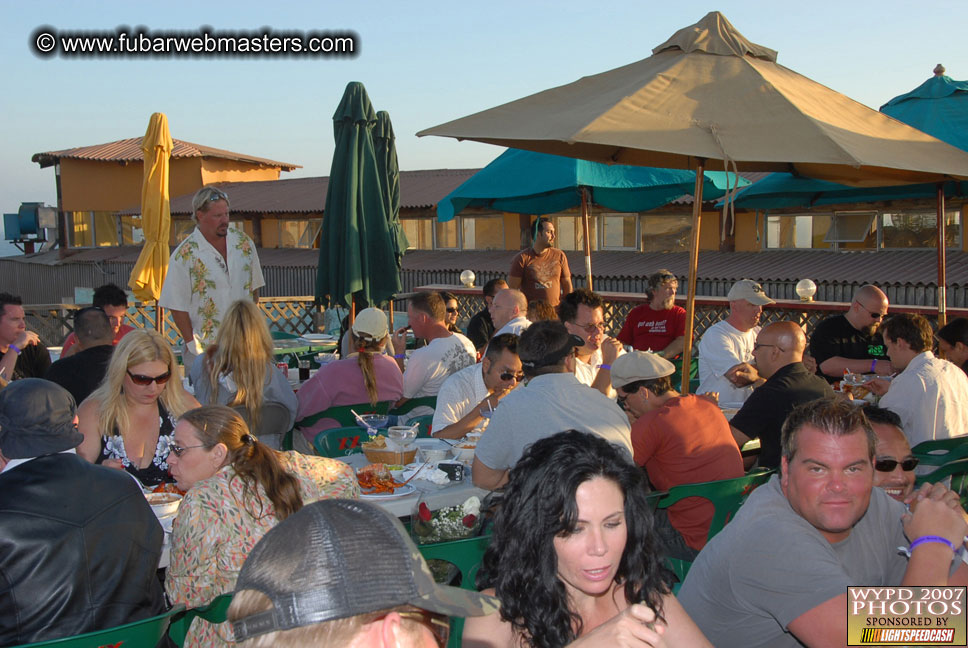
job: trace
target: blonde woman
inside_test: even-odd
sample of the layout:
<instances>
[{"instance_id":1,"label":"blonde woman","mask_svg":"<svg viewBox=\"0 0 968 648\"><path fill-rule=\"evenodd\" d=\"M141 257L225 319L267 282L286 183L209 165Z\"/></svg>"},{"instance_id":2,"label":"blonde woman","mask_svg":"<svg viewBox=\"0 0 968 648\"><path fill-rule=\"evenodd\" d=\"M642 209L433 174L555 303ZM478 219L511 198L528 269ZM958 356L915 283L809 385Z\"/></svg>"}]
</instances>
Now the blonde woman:
<instances>
[{"instance_id":1,"label":"blonde woman","mask_svg":"<svg viewBox=\"0 0 968 648\"><path fill-rule=\"evenodd\" d=\"M153 486L167 480L169 446L177 417L189 409L198 406L198 402L184 390L179 379L175 356L168 342L156 331L136 330L126 335L116 347L102 383L78 408L78 427L85 439L77 449L78 454L90 462L125 470L133 475L146 486Z\"/></svg>"},{"instance_id":2,"label":"blonde woman","mask_svg":"<svg viewBox=\"0 0 968 648\"><path fill-rule=\"evenodd\" d=\"M215 343L205 351L203 360L195 363L190 373L197 400L203 404L219 404L231 406L244 405L253 428L258 428L263 402L279 402L290 411L288 430L294 423L298 405L295 393L287 380L274 364L272 339L263 315L256 304L248 300L238 300L230 306L221 324Z\"/></svg>"},{"instance_id":3,"label":"blonde woman","mask_svg":"<svg viewBox=\"0 0 968 648\"><path fill-rule=\"evenodd\" d=\"M204 605L220 594L232 591L245 558L266 532L306 504L325 498L359 498L359 487L353 469L337 460L291 452L276 452L255 438L237 412L225 406L215 405L191 410L182 416L175 430L170 461L172 474L179 488L187 492L173 525L171 540L171 560L165 581L166 590L172 603L183 603L189 608ZM231 645L232 637L228 624L214 626L199 619L192 624L185 644L187 648Z\"/></svg>"},{"instance_id":4,"label":"blonde woman","mask_svg":"<svg viewBox=\"0 0 968 648\"><path fill-rule=\"evenodd\" d=\"M323 365L315 375L301 387L297 395L299 406L297 419L301 419L334 406L395 401L403 396L403 375L395 361L383 353L388 340L388 324L386 315L380 309L366 308L359 312L350 330L353 352L346 358ZM295 448L310 452L313 439L318 432L340 426L334 419L322 419L308 427L296 429L303 434L294 435Z\"/></svg>"}]
</instances>

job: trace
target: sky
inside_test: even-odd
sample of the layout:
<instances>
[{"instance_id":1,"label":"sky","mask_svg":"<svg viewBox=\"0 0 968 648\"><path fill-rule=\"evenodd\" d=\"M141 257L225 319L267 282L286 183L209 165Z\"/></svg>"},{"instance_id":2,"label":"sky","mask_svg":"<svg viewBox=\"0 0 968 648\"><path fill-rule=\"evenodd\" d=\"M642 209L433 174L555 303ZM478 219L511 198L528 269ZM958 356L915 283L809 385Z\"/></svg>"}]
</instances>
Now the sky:
<instances>
[{"instance_id":1,"label":"sky","mask_svg":"<svg viewBox=\"0 0 968 648\"><path fill-rule=\"evenodd\" d=\"M914 3L891 0L815 0L796 4L757 0L727 0L705 6L697 2L532 0L473 2L329 0L277 2L170 0L162 3L1 0L0 9L0 73L6 94L0 108L0 209L14 213L22 201L56 202L53 167L42 169L30 159L35 153L104 143L143 135L152 112L165 112L173 138L303 166L281 178L329 175L333 146L332 116L348 81L363 81L376 110L387 110L393 122L401 170L483 167L504 149L488 145L415 135L419 130L648 57L652 48L713 10L720 10L746 38L778 51L778 62L874 109L928 80L936 63L943 63L953 79L968 79L968 64L963 29L968 10L964 0L924 0ZM174 57L76 58L37 55L32 45L41 26L51 26L59 33L90 30L112 32L121 26L164 32L195 32L205 25L218 32L354 32L357 52L354 57ZM0 244L0 255L17 252Z\"/></svg>"}]
</instances>

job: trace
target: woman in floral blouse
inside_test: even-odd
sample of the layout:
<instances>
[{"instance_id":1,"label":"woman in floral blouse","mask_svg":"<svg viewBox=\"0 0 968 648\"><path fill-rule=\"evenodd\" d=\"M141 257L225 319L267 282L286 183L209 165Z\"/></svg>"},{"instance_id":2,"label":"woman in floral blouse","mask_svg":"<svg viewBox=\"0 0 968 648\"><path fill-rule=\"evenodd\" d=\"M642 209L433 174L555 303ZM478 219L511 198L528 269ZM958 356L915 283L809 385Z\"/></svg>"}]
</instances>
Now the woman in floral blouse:
<instances>
[{"instance_id":1,"label":"woman in floral blouse","mask_svg":"<svg viewBox=\"0 0 968 648\"><path fill-rule=\"evenodd\" d=\"M187 410L198 406L198 402L184 390L179 379L175 355L167 341L157 331L138 330L128 333L116 346L102 383L78 408L78 428L85 438L76 451L88 461L126 470L147 486L154 486L168 479L169 445L176 418Z\"/></svg>"},{"instance_id":2,"label":"woman in floral blouse","mask_svg":"<svg viewBox=\"0 0 968 648\"><path fill-rule=\"evenodd\" d=\"M233 590L239 570L251 549L268 530L304 505L325 498L358 498L359 488L353 469L337 460L291 452L276 452L255 439L238 413L225 406L213 405L192 410L184 414L176 427L169 462L172 475L181 489L188 491L179 508L172 530L170 562L165 584L169 599L190 608L206 604L219 595ZM225 646L233 643L229 624L213 625L197 618L192 625L185 646Z\"/></svg>"}]
</instances>

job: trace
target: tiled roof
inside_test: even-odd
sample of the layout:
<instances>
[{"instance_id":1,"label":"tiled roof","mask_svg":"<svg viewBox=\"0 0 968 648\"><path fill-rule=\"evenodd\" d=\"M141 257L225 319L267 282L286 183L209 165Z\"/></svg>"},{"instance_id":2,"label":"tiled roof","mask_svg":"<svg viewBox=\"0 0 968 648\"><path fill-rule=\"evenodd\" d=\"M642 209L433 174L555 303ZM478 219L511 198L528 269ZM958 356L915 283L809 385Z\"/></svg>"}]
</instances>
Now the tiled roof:
<instances>
[{"instance_id":1,"label":"tiled roof","mask_svg":"<svg viewBox=\"0 0 968 648\"><path fill-rule=\"evenodd\" d=\"M329 177L311 177L305 178L249 182L234 182L217 184L230 196L232 213L312 213L321 214L324 209ZM400 171L401 207L409 209L431 209L445 196L479 170L477 169L441 169L434 170ZM192 193L172 198L170 203L171 213L187 215L191 213ZM141 211L139 206L124 210L123 214L137 214Z\"/></svg>"},{"instance_id":2,"label":"tiled roof","mask_svg":"<svg viewBox=\"0 0 968 648\"><path fill-rule=\"evenodd\" d=\"M937 277L936 253L932 250L886 250L874 252L847 252L779 250L760 252L733 252L703 251L699 258L699 279L731 281L747 277L761 282L798 280L807 277L819 282L840 283L872 282L879 285L898 284L935 284ZM596 277L642 277L664 267L680 277L688 275L688 253L647 253L627 251L598 251L592 253L592 270ZM506 273L516 251L451 251L411 250L403 258L404 270L446 271L467 269ZM20 262L53 265L66 262L136 262L140 250L138 246L75 249L66 259L58 260L58 250L8 258ZM262 266L293 267L315 267L318 261L319 250L283 248L277 249L259 248ZM949 286L968 286L968 252L948 251L947 256L947 282ZM582 252L567 252L571 271L578 276L585 275Z\"/></svg>"},{"instance_id":3,"label":"tiled roof","mask_svg":"<svg viewBox=\"0 0 968 648\"><path fill-rule=\"evenodd\" d=\"M108 162L143 162L143 153L141 149L142 137L138 137L102 144L34 154L31 159L43 168L53 165L63 158ZM210 147L181 140L174 139L173 158L215 157L244 162L261 166L276 167L286 171L291 171L302 166L294 164L256 157L234 152Z\"/></svg>"}]
</instances>

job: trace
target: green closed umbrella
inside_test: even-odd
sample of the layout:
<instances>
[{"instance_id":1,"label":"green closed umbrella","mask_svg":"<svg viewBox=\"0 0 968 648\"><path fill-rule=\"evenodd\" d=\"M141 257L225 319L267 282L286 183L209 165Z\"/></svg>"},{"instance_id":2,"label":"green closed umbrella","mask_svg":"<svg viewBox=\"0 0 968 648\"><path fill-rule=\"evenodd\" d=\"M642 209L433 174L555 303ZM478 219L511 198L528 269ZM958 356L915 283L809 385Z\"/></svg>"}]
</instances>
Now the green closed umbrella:
<instances>
[{"instance_id":1,"label":"green closed umbrella","mask_svg":"<svg viewBox=\"0 0 968 648\"><path fill-rule=\"evenodd\" d=\"M391 238L395 249L395 258L398 269L402 268L402 258L409 245L399 217L400 207L400 194L399 165L395 145L395 137L389 115L386 111L378 111L376 117L377 119L373 134L373 138L380 178L384 189L384 197L387 207L387 215Z\"/></svg>"},{"instance_id":2,"label":"green closed umbrella","mask_svg":"<svg viewBox=\"0 0 968 648\"><path fill-rule=\"evenodd\" d=\"M382 305L400 290L399 270L394 260L394 245L388 224L387 207L372 135L376 115L362 83L350 82L334 115L335 148L330 175L322 227L315 299L317 304L349 306L355 302L361 306Z\"/></svg>"}]
</instances>

